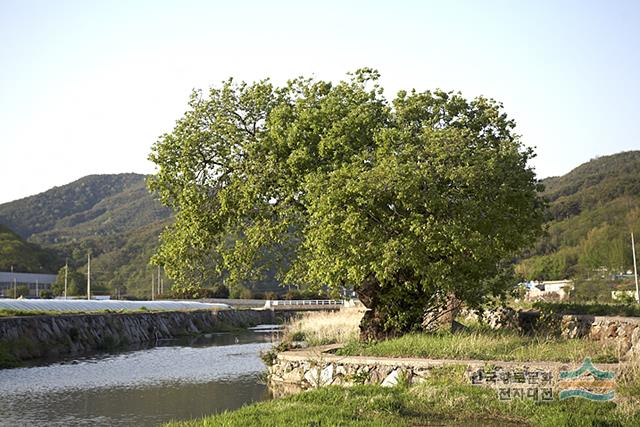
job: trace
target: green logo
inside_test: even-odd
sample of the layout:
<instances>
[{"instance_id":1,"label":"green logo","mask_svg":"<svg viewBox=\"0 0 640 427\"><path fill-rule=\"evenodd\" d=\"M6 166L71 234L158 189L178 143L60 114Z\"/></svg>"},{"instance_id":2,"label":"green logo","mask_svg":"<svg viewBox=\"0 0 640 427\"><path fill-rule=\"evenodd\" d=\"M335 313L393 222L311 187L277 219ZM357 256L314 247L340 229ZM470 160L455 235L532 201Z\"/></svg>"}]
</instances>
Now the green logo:
<instances>
[{"instance_id":1,"label":"green logo","mask_svg":"<svg viewBox=\"0 0 640 427\"><path fill-rule=\"evenodd\" d=\"M585 358L581 367L572 371L560 371L558 386L559 392L559 398L562 400L574 397L578 397L596 401L608 401L613 399L615 386L614 373L597 369L592 363L591 358Z\"/></svg>"}]
</instances>

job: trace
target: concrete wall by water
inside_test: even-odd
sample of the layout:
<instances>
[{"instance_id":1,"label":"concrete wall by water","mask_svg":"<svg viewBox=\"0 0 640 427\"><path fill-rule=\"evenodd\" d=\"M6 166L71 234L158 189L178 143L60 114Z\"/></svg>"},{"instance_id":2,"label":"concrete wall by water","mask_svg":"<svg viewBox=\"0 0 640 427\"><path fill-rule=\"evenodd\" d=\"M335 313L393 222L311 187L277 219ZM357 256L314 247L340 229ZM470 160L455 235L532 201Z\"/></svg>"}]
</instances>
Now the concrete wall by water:
<instances>
[{"instance_id":1,"label":"concrete wall by water","mask_svg":"<svg viewBox=\"0 0 640 427\"><path fill-rule=\"evenodd\" d=\"M263 323L274 323L274 312L255 310L226 310L222 311L200 310L199 311L131 313L71 314L12 317L0 318L0 358L20 360L67 355L75 355L100 350L106 350L133 344L151 342L158 340L252 326Z\"/></svg>"}]
</instances>

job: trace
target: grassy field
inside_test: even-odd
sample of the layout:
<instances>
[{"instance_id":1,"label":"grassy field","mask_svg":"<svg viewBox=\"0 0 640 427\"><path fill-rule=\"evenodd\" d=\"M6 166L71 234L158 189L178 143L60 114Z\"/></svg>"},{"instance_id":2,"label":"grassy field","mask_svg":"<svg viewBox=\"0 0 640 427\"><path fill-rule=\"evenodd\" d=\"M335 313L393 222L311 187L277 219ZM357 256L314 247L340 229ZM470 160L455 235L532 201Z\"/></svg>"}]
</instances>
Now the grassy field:
<instances>
[{"instance_id":1,"label":"grassy field","mask_svg":"<svg viewBox=\"0 0 640 427\"><path fill-rule=\"evenodd\" d=\"M448 333L441 333L433 335L421 334L410 334L399 338L371 343L363 343L358 340L358 325L363 313L357 310L343 310L337 313L308 313L287 325L283 341L306 341L310 346L337 343L342 343L346 346L337 353L342 355L469 359L515 361L545 361L578 362L589 356L596 363L616 363L619 358L614 345L583 339L567 339L543 336L528 336L510 331L496 331L478 324L470 324L467 331L454 334Z\"/></svg>"},{"instance_id":2,"label":"grassy field","mask_svg":"<svg viewBox=\"0 0 640 427\"><path fill-rule=\"evenodd\" d=\"M364 426L414 426L437 425L462 426L640 426L640 396L637 392L640 383L637 369L632 374L619 380L618 402L594 402L581 399L557 400L550 402L535 402L527 400L499 401L495 391L470 385L465 382L462 368L443 369L423 383L410 387L383 388L379 386L357 386L349 389L331 386L313 390L281 399L250 405L235 411L193 421L170 423L172 427L221 426Z\"/></svg>"},{"instance_id":3,"label":"grassy field","mask_svg":"<svg viewBox=\"0 0 640 427\"><path fill-rule=\"evenodd\" d=\"M246 406L238 410L196 420L168 424L173 427L218 426L423 426L430 425L473 426L640 426L640 366L633 366L617 377L616 402L594 402L582 399L555 400L551 402L536 402L529 400L500 401L495 390L470 385L464 375L464 366L452 366L436 370L425 382L411 386L402 385L391 388L368 385L345 388L331 386L309 391L279 399ZM591 356L595 362L615 362L617 358L614 349L593 341L523 336L513 332L493 331L478 325L472 325L468 331L455 334L445 333L434 335L414 334L391 340L367 344L357 342L358 323L363 313L355 310L344 310L338 313L309 313L288 324L284 340L306 340L311 345L334 343L347 343L340 354L361 354L387 356L405 356L512 360L516 361L539 360L580 361L585 356Z\"/></svg>"},{"instance_id":4,"label":"grassy field","mask_svg":"<svg viewBox=\"0 0 640 427\"><path fill-rule=\"evenodd\" d=\"M338 354L343 355L437 358L493 360L510 361L543 361L580 362L586 357L591 357L594 362L605 363L618 363L619 356L614 345L583 339L568 339L521 335L514 332L486 330L482 332L471 327L470 331L453 334L449 333L441 333L433 335L421 334L409 334L398 338L372 343L363 343L355 340L347 342L344 348L338 350Z\"/></svg>"}]
</instances>

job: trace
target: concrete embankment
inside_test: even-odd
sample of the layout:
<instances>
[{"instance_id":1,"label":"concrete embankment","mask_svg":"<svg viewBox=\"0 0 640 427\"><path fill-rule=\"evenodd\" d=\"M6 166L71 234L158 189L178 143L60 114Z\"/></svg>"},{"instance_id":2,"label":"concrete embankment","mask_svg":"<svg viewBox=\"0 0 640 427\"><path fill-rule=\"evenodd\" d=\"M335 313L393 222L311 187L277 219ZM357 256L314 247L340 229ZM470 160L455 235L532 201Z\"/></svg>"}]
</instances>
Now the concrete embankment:
<instances>
[{"instance_id":1,"label":"concrete embankment","mask_svg":"<svg viewBox=\"0 0 640 427\"><path fill-rule=\"evenodd\" d=\"M196 311L164 312L145 312L44 315L0 318L0 367L11 362L40 358L82 354L95 351L112 349L134 344L153 342L159 340L226 330L234 328L244 328L275 321L275 314L268 310L200 310Z\"/></svg>"}]
</instances>

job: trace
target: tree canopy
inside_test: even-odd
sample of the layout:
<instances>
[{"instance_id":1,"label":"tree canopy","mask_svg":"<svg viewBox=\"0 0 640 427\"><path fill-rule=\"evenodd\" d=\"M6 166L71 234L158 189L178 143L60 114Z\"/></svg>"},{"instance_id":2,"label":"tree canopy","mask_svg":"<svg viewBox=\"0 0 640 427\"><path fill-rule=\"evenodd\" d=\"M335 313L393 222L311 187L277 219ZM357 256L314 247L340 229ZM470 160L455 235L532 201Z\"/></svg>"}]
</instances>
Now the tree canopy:
<instances>
[{"instance_id":1,"label":"tree canopy","mask_svg":"<svg viewBox=\"0 0 640 427\"><path fill-rule=\"evenodd\" d=\"M71 296L86 295L86 276L80 272L72 268L68 268L67 276L67 296ZM56 280L52 283L51 290L54 296L63 296L65 289L64 285L65 281L65 269L68 267L63 267L57 272Z\"/></svg>"},{"instance_id":2,"label":"tree canopy","mask_svg":"<svg viewBox=\"0 0 640 427\"><path fill-rule=\"evenodd\" d=\"M504 261L534 241L540 232L544 205L537 195L539 186L528 163L533 154L513 131L515 123L506 116L498 102L482 97L468 100L458 93L440 91L401 91L390 103L384 96L375 70L361 69L338 83L298 78L279 88L267 80L250 84L227 81L207 93L193 92L188 110L171 133L163 135L154 146L150 158L157 166L157 174L150 179L150 188L158 193L163 203L176 210L176 222L163 233L161 247L154 259L181 288L197 287L208 280L226 280L230 285L272 269L284 283L336 289L353 285L378 319L380 330L411 330L418 323L426 305L447 293L476 306L490 297L503 295L511 284L495 278L504 272Z\"/></svg>"},{"instance_id":3,"label":"tree canopy","mask_svg":"<svg viewBox=\"0 0 640 427\"><path fill-rule=\"evenodd\" d=\"M14 271L21 272L39 272L46 273L55 271L60 261L58 256L54 251L42 248L36 244L25 241L17 234L2 224L0 224L0 271L8 271L13 268Z\"/></svg>"}]
</instances>

